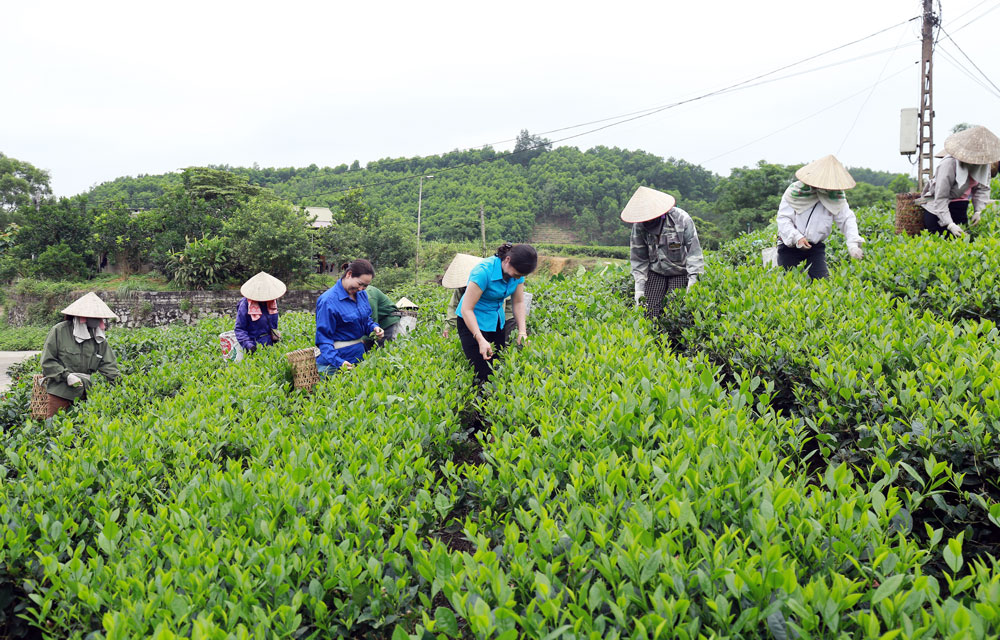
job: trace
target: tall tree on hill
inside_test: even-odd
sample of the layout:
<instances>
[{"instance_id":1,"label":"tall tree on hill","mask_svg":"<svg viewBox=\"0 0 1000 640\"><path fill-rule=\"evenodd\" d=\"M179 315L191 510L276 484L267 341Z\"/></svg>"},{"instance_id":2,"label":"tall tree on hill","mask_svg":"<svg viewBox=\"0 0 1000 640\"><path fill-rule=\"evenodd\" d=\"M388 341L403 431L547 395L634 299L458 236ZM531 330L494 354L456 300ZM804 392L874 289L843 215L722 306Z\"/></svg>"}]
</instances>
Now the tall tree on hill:
<instances>
[{"instance_id":1,"label":"tall tree on hill","mask_svg":"<svg viewBox=\"0 0 1000 640\"><path fill-rule=\"evenodd\" d=\"M32 204L37 205L43 198L52 195L49 172L37 168L30 163L11 158L0 152L0 211L10 214L18 209ZM2 220L3 224L11 220Z\"/></svg>"},{"instance_id":2,"label":"tall tree on hill","mask_svg":"<svg viewBox=\"0 0 1000 640\"><path fill-rule=\"evenodd\" d=\"M531 160L552 149L552 144L549 140L539 136L534 136L529 133L527 129L522 129L516 140L513 154L507 158L511 163L518 164L527 167Z\"/></svg>"}]
</instances>

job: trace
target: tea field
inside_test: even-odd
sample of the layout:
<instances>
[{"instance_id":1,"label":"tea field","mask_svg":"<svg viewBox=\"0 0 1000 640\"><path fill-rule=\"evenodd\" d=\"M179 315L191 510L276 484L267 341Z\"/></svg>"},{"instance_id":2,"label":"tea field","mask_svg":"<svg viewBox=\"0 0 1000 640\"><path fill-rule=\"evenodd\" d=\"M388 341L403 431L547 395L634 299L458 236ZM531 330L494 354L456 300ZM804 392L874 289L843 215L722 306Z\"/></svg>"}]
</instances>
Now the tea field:
<instances>
[{"instance_id":1,"label":"tea field","mask_svg":"<svg viewBox=\"0 0 1000 640\"><path fill-rule=\"evenodd\" d=\"M228 323L207 320L191 328L109 331L125 376L117 386L98 383L88 402L45 424L25 416L32 362L0 405L0 634L13 638L745 638L992 638L1000 634L1000 331L1000 223L988 212L974 242L895 237L889 210L859 212L867 257L850 263L840 239L830 242L831 279L813 283L802 273L783 273L758 267L759 249L774 243L774 230L744 237L711 255L708 272L693 290L670 297L663 320L652 324L631 306L631 276L619 266L560 278L528 280L534 295L528 346L512 349L479 399L456 338L439 335L447 297L441 288L398 291L421 304L421 325L411 337L373 354L354 371L322 382L311 394L292 390L283 352L311 345L315 322L307 313L281 316L286 345L257 353L238 365L223 366L215 340Z\"/></svg>"}]
</instances>

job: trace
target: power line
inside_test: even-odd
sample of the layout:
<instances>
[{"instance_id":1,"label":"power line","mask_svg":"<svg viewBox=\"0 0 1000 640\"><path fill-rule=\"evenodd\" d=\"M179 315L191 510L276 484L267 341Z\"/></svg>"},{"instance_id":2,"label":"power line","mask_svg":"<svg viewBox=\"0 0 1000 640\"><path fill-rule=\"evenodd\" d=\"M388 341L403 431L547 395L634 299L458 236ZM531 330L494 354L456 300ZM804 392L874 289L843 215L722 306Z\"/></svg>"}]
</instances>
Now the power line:
<instances>
[{"instance_id":1,"label":"power line","mask_svg":"<svg viewBox=\"0 0 1000 640\"><path fill-rule=\"evenodd\" d=\"M939 51L944 55L945 60L957 70L966 76L968 79L982 88L988 93L995 97L1000 98L1000 93L991 87L981 78L975 75L952 54L947 49L942 47Z\"/></svg>"},{"instance_id":2,"label":"power line","mask_svg":"<svg viewBox=\"0 0 1000 640\"><path fill-rule=\"evenodd\" d=\"M703 165L757 143L793 127L799 124L846 102L852 99L868 90L897 76L904 72L909 71L911 67L908 66L878 81L869 87L865 87L858 91L842 99L832 103L817 111L796 121L730 150L699 162L699 165Z\"/></svg>"},{"instance_id":3,"label":"power line","mask_svg":"<svg viewBox=\"0 0 1000 640\"><path fill-rule=\"evenodd\" d=\"M519 150L501 153L492 158L462 163L451 167L431 170L436 174L448 173L464 168L503 159L594 133L666 111L677 107L734 91L753 87L821 69L826 66L793 74L781 78L757 82L767 77L859 43L920 18L916 16L852 41L810 56L742 81L690 98L617 116L610 117L548 131L537 135L544 135L609 122L598 127ZM327 192L309 194L309 198L328 196L346 192L355 189L391 185L406 181L418 179L421 175L408 175L402 177L346 187ZM413 158L389 163L385 167L412 162ZM481 147L473 147L468 150L479 149L492 146L488 144ZM102 204L101 200L92 204ZM841 62L828 65L835 66Z\"/></svg>"},{"instance_id":4,"label":"power line","mask_svg":"<svg viewBox=\"0 0 1000 640\"><path fill-rule=\"evenodd\" d=\"M871 90L858 110L854 120L844 137L841 144L838 148L837 155L840 155L843 148L849 138L876 88L880 83L885 71L895 52L901 45L905 30L901 35L899 40L894 48L887 58L876 80L875 84L871 85Z\"/></svg>"},{"instance_id":5,"label":"power line","mask_svg":"<svg viewBox=\"0 0 1000 640\"><path fill-rule=\"evenodd\" d=\"M1000 7L1000 2L994 6L981 14L975 18L972 19L967 22L954 30L955 33L967 27L976 22L984 17L988 14Z\"/></svg>"},{"instance_id":6,"label":"power line","mask_svg":"<svg viewBox=\"0 0 1000 640\"><path fill-rule=\"evenodd\" d=\"M766 77L860 42L918 19L920 15L875 32L864 37L751 78L695 97L621 116L612 123L555 140L542 143L522 150L503 153L489 160L466 163L443 169L434 169L436 174L446 173L459 169L501 159L593 133L653 115L680 106L743 88L748 88L765 83L749 84ZM332 192L313 194L309 197L319 197L348 191L353 188L388 185L419 178L419 176L407 176L401 178L344 188ZM544 133L573 129L584 125L576 125ZM608 118L602 120L594 121L590 124L595 124L613 119Z\"/></svg>"},{"instance_id":7,"label":"power line","mask_svg":"<svg viewBox=\"0 0 1000 640\"><path fill-rule=\"evenodd\" d=\"M954 20L958 21L957 20L967 15L984 4L985 4L991 0L983 0L969 9L955 17ZM939 16L941 12L940 9L940 3L939 6Z\"/></svg>"},{"instance_id":8,"label":"power line","mask_svg":"<svg viewBox=\"0 0 1000 640\"><path fill-rule=\"evenodd\" d=\"M731 91L741 86L780 72L859 43L913 21L919 19L919 15L885 28L853 41L835 47L757 76L722 89L704 95L708 96L723 92ZM664 105L652 107L628 113L542 132L535 135L546 135L618 119L663 109ZM488 144L483 146L491 146L497 144L503 144L517 139L509 139ZM783 77L792 77L799 74L791 74ZM834 63L827 66L834 66L841 63ZM666 106L677 106L674 104Z\"/></svg>"},{"instance_id":9,"label":"power line","mask_svg":"<svg viewBox=\"0 0 1000 640\"><path fill-rule=\"evenodd\" d=\"M997 92L1000 93L1000 89L982 70L965 52L958 44L950 34L941 27L941 31L944 32L948 39L949 39L968 61Z\"/></svg>"}]
</instances>

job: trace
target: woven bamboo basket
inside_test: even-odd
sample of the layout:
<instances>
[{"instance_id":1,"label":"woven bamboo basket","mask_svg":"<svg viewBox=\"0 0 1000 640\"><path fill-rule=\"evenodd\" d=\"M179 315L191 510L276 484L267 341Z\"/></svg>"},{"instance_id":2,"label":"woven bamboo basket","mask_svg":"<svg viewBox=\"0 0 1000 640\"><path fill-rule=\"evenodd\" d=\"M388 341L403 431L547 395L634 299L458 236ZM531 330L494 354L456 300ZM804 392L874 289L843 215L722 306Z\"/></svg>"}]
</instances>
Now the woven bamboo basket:
<instances>
[{"instance_id":1,"label":"woven bamboo basket","mask_svg":"<svg viewBox=\"0 0 1000 640\"><path fill-rule=\"evenodd\" d=\"M315 385L319 380L319 375L316 363L316 348L312 347L286 353L286 358L291 366L293 373L293 384L295 389L308 389Z\"/></svg>"},{"instance_id":2,"label":"woven bamboo basket","mask_svg":"<svg viewBox=\"0 0 1000 640\"><path fill-rule=\"evenodd\" d=\"M920 193L905 193L897 194L896 198L895 221L895 232L898 234L905 233L909 235L916 235L924 230L923 215L924 209L915 201L920 197Z\"/></svg>"},{"instance_id":3,"label":"woven bamboo basket","mask_svg":"<svg viewBox=\"0 0 1000 640\"><path fill-rule=\"evenodd\" d=\"M30 402L30 411L32 419L46 419L48 412L48 397L47 388L44 380L44 376L40 374L35 374L33 378L32 392Z\"/></svg>"}]
</instances>

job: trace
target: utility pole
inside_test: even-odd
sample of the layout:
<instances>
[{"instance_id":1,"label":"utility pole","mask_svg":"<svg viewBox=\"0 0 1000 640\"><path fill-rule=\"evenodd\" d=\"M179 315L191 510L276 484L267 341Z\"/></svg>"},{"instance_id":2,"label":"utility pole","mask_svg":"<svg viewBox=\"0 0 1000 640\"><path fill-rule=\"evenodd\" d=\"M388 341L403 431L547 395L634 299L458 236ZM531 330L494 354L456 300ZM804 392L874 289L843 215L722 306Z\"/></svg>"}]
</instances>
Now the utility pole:
<instances>
[{"instance_id":1,"label":"utility pole","mask_svg":"<svg viewBox=\"0 0 1000 640\"><path fill-rule=\"evenodd\" d=\"M922 192L925 183L933 177L933 123L932 76L933 30L938 22L938 17L933 14L933 0L923 0L922 49L921 74L921 85L919 117L918 184L918 190Z\"/></svg>"},{"instance_id":2,"label":"utility pole","mask_svg":"<svg viewBox=\"0 0 1000 640\"><path fill-rule=\"evenodd\" d=\"M482 251L482 256L485 257L486 255L486 234L485 225L484 208L481 203L480 212L481 233Z\"/></svg>"},{"instance_id":3,"label":"utility pole","mask_svg":"<svg viewBox=\"0 0 1000 640\"><path fill-rule=\"evenodd\" d=\"M434 177L433 175L426 175L420 177L418 196L417 227L416 232L416 240L415 267L415 284L419 284L419 263L420 245L421 223L422 188L423 179L430 179Z\"/></svg>"}]
</instances>

